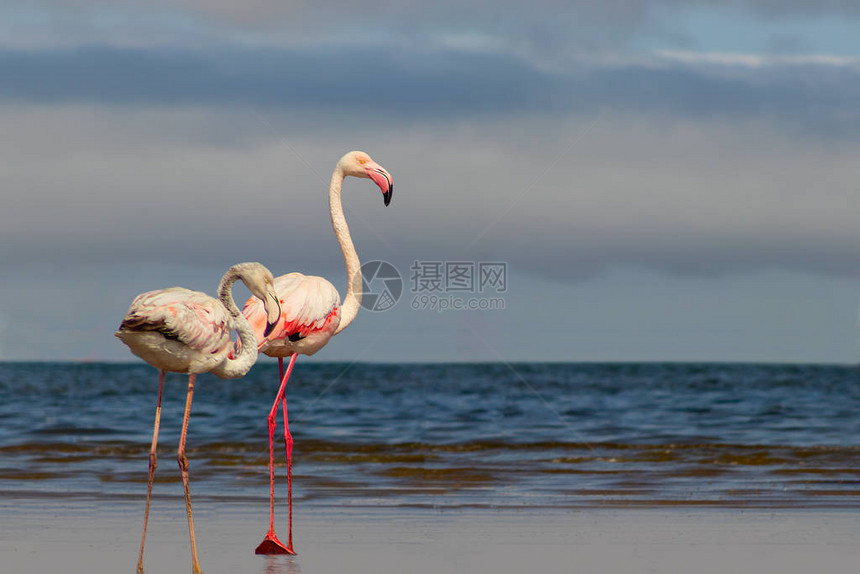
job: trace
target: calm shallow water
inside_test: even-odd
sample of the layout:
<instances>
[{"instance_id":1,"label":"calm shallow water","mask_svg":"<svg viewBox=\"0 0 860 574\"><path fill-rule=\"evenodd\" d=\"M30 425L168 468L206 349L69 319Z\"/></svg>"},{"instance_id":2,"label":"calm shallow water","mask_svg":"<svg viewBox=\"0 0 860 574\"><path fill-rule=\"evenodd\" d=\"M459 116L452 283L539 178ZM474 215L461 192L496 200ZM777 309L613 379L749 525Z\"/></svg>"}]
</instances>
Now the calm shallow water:
<instances>
[{"instance_id":1,"label":"calm shallow water","mask_svg":"<svg viewBox=\"0 0 860 574\"><path fill-rule=\"evenodd\" d=\"M303 508L360 506L505 507L571 507L701 505L753 507L860 508L860 371L852 367L684 364L516 364L353 365L309 363L300 359L287 390L294 446L294 498ZM0 363L0 496L143 498L157 386L156 371L145 364ZM266 417L277 387L277 364L260 362L245 379L230 382L203 375L196 387L188 441L193 498L265 502L268 496L268 440ZM159 466L154 497L182 497L174 456L185 398L186 377L168 376L159 444ZM276 440L278 496L286 497L283 442Z\"/></svg>"}]
</instances>

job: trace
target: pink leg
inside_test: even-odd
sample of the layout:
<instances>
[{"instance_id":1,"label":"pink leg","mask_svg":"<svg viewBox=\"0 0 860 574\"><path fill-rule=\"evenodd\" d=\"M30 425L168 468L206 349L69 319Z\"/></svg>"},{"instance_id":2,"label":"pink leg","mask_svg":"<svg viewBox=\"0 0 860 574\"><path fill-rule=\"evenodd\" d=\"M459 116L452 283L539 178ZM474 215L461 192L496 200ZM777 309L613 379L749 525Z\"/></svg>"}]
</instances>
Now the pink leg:
<instances>
[{"instance_id":1,"label":"pink leg","mask_svg":"<svg viewBox=\"0 0 860 574\"><path fill-rule=\"evenodd\" d=\"M274 431L276 424L277 408L284 398L286 385L292 370L297 355L292 354L286 373L282 378L278 393L268 416L268 422L270 453L269 469L270 473L270 519L269 530L263 540L255 550L255 554L296 554L292 549L292 545L286 546L278 540L274 527L274 449ZM282 366L282 361L278 363Z\"/></svg>"},{"instance_id":2,"label":"pink leg","mask_svg":"<svg viewBox=\"0 0 860 574\"><path fill-rule=\"evenodd\" d=\"M192 566L193 574L201 574L201 570L199 565L196 546L196 541L193 523L188 476L188 460L186 454L186 446L187 429L189 421L192 402L194 385L197 375L193 373L189 375L189 380L187 396L179 447L177 454L177 459L181 473L184 489L192 554Z\"/></svg>"},{"instance_id":3,"label":"pink leg","mask_svg":"<svg viewBox=\"0 0 860 574\"><path fill-rule=\"evenodd\" d=\"M159 382L157 403L151 448L149 458L149 472L143 531L140 548L137 570L137 574L143 574L143 566L142 566L144 546L146 534L154 474L157 467L156 447L160 423L162 396L166 372L159 369Z\"/></svg>"},{"instance_id":4,"label":"pink leg","mask_svg":"<svg viewBox=\"0 0 860 574\"><path fill-rule=\"evenodd\" d=\"M283 361L283 357L278 357L279 371L279 380L283 380L284 372Z\"/></svg>"},{"instance_id":5,"label":"pink leg","mask_svg":"<svg viewBox=\"0 0 860 574\"><path fill-rule=\"evenodd\" d=\"M289 430L289 426L286 397L285 392L282 401L282 406L284 418L284 439L287 461L288 497L288 542L287 547L292 550L293 549L292 526L292 474L291 470L292 464L292 456L293 440ZM291 366L296 356L297 355L293 355L291 361Z\"/></svg>"}]
</instances>

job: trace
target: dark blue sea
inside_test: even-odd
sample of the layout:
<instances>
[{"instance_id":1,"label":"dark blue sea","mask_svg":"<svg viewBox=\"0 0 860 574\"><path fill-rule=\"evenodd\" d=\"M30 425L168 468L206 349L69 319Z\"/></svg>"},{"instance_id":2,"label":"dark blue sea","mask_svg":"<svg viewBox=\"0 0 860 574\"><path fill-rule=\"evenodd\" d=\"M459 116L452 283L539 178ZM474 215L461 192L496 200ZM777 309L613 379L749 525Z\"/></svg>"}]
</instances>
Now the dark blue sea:
<instances>
[{"instance_id":1,"label":"dark blue sea","mask_svg":"<svg viewBox=\"0 0 860 574\"><path fill-rule=\"evenodd\" d=\"M856 367L722 364L320 364L299 359L287 392L294 446L294 502L302 507L577 508L681 505L766 508L860 508L860 372ZM0 363L0 496L144 499L157 385L157 372L146 364ZM225 381L204 374L196 385L188 439L192 497L197 500L268 501L268 435L266 417L277 389L277 363L259 363L243 380ZM165 391L154 498L183 497L175 456L186 393L186 376L170 374ZM276 434L277 496L286 499L285 460L280 419Z\"/></svg>"}]
</instances>

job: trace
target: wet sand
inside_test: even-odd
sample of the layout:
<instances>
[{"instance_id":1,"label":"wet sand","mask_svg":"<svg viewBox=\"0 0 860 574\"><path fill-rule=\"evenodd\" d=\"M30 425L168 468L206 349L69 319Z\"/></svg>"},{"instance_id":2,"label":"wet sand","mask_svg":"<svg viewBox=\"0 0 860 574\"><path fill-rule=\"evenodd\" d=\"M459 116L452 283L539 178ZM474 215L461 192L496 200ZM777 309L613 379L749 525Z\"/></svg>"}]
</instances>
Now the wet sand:
<instances>
[{"instance_id":1,"label":"wet sand","mask_svg":"<svg viewBox=\"0 0 860 574\"><path fill-rule=\"evenodd\" d=\"M253 549L264 533L267 520L265 505L205 499L194 504L201 565L206 574L388 573L490 572L496 574L532 572L683 573L795 573L852 571L860 561L860 512L661 508L565 510L539 509L515 510L451 510L390 508L299 510L296 517L296 558L254 556ZM134 573L143 505L135 500L35 499L16 497L0 499L0 552L3 573L61 572L65 574ZM145 558L146 574L172 574L191 571L186 522L181 498L155 500Z\"/></svg>"}]
</instances>

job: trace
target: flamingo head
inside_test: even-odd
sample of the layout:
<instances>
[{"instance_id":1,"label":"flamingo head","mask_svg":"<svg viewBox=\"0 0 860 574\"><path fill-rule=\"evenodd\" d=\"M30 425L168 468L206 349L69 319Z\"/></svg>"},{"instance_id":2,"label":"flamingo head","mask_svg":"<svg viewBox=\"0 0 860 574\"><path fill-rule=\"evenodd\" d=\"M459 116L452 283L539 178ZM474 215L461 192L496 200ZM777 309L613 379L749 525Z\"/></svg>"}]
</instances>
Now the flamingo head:
<instances>
[{"instance_id":1,"label":"flamingo head","mask_svg":"<svg viewBox=\"0 0 860 574\"><path fill-rule=\"evenodd\" d=\"M267 317L267 322L264 334L266 337L270 334L279 321L281 313L279 299L274 287L274 278L270 270L261 264L257 263L248 263L237 266L243 268L241 278L253 295L262 301Z\"/></svg>"},{"instance_id":2,"label":"flamingo head","mask_svg":"<svg viewBox=\"0 0 860 574\"><path fill-rule=\"evenodd\" d=\"M389 205L393 192L394 184L390 173L374 161L369 155L364 152L358 151L351 151L343 156L338 163L341 170L345 176L350 176L371 179L376 183L382 192L385 207Z\"/></svg>"}]
</instances>

